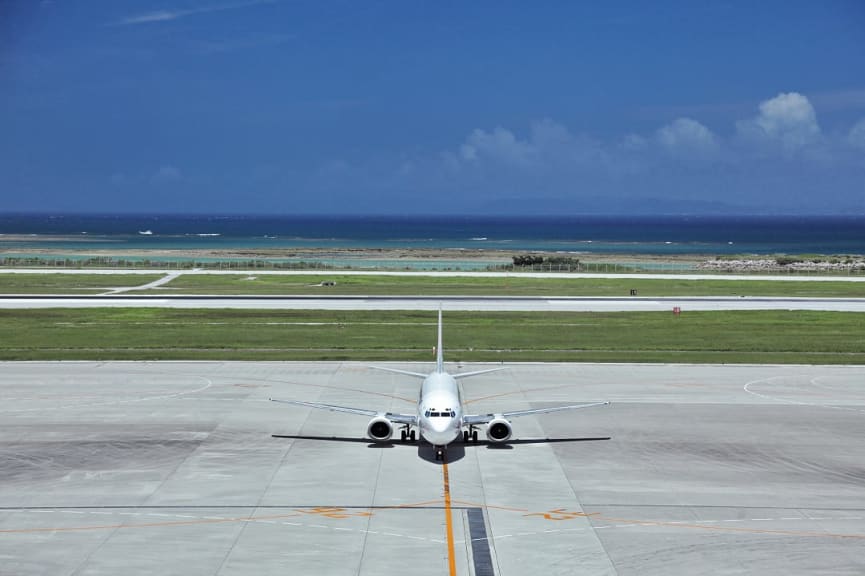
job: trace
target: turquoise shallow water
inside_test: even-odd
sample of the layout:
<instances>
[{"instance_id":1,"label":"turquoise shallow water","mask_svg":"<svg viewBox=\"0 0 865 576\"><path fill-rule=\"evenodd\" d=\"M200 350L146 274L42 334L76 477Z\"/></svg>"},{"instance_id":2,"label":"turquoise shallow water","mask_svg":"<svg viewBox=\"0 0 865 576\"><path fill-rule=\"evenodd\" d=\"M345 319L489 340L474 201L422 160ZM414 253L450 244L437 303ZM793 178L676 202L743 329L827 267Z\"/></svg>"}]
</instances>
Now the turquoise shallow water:
<instances>
[{"instance_id":1,"label":"turquoise shallow water","mask_svg":"<svg viewBox=\"0 0 865 576\"><path fill-rule=\"evenodd\" d=\"M468 217L290 217L139 215L1 215L0 220L0 250L6 253L25 254L33 250L140 250L145 249L209 250L319 248L374 248L478 249L512 252L539 250L581 254L772 254L865 254L865 216L803 217L733 217L679 216L647 217L581 216L516 218Z\"/></svg>"}]
</instances>

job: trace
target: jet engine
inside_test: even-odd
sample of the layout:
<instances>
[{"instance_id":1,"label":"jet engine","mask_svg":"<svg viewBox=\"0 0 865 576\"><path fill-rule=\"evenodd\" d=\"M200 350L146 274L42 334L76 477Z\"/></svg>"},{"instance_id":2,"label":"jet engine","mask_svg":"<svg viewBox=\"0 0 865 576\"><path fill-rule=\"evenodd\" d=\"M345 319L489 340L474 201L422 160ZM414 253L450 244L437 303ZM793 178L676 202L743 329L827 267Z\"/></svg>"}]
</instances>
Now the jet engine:
<instances>
[{"instance_id":1,"label":"jet engine","mask_svg":"<svg viewBox=\"0 0 865 576\"><path fill-rule=\"evenodd\" d=\"M486 435L489 441L496 443L504 442L510 439L512 434L512 428L510 422L500 415L498 415L486 425Z\"/></svg>"},{"instance_id":2,"label":"jet engine","mask_svg":"<svg viewBox=\"0 0 865 576\"><path fill-rule=\"evenodd\" d=\"M367 434L369 438L376 442L387 442L391 437L393 433L393 426L389 419L383 416L376 416L368 423Z\"/></svg>"}]
</instances>

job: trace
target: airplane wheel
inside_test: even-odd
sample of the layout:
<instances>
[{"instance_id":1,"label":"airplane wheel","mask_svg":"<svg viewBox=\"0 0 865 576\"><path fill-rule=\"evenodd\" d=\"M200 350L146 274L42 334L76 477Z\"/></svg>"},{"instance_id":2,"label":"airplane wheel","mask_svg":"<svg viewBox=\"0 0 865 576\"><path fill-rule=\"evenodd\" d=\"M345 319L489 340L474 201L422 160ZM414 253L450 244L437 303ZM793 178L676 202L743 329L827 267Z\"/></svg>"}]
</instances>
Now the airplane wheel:
<instances>
[{"instance_id":1,"label":"airplane wheel","mask_svg":"<svg viewBox=\"0 0 865 576\"><path fill-rule=\"evenodd\" d=\"M411 430L410 433L410 440L413 442L417 441L416 440L416 435L415 430Z\"/></svg>"},{"instance_id":2,"label":"airplane wheel","mask_svg":"<svg viewBox=\"0 0 865 576\"><path fill-rule=\"evenodd\" d=\"M407 435L405 430L401 430L401 441L404 442L406 441Z\"/></svg>"},{"instance_id":3,"label":"airplane wheel","mask_svg":"<svg viewBox=\"0 0 865 576\"><path fill-rule=\"evenodd\" d=\"M463 431L463 439L464 443L468 443L469 439L469 432L467 431Z\"/></svg>"},{"instance_id":4,"label":"airplane wheel","mask_svg":"<svg viewBox=\"0 0 865 576\"><path fill-rule=\"evenodd\" d=\"M472 441L476 443L478 440L478 434L476 430L475 430L473 431L472 432Z\"/></svg>"}]
</instances>

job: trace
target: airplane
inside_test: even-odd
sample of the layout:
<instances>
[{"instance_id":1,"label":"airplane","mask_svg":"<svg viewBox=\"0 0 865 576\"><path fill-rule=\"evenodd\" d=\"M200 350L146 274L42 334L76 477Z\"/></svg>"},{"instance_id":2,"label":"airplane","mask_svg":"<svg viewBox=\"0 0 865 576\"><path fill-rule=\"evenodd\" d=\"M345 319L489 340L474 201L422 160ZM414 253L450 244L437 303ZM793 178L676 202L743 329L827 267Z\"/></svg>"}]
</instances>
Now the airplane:
<instances>
[{"instance_id":1,"label":"airplane","mask_svg":"<svg viewBox=\"0 0 865 576\"><path fill-rule=\"evenodd\" d=\"M513 433L510 418L607 405L608 401L497 413L477 414L466 414L463 407L458 380L505 369L501 367L449 375L444 366L442 339L442 310L439 308L435 369L429 374L375 366L370 368L423 379L415 413L405 414L386 412L312 402L271 398L269 400L293 405L372 417L367 426L367 436L373 441L379 443L389 442L393 434L395 425L401 426L400 435L401 442L416 441L416 427L421 437L433 446L436 461L445 459L447 446L461 436L464 442L478 442L477 428L484 426L487 439L492 443L504 443L510 439Z\"/></svg>"}]
</instances>

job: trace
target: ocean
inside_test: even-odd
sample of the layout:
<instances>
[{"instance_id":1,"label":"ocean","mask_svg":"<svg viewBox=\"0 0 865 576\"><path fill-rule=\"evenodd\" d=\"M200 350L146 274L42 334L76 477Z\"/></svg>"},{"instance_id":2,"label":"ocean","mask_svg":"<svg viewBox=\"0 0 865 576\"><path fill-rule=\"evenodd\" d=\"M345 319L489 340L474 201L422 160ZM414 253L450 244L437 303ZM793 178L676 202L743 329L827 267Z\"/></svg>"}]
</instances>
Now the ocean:
<instances>
[{"instance_id":1,"label":"ocean","mask_svg":"<svg viewBox=\"0 0 865 576\"><path fill-rule=\"evenodd\" d=\"M865 254L865 216L590 216L514 217L462 216L447 217L345 216L112 215L78 215L0 214L0 252L25 253L30 249L73 250L211 249L220 250L275 248L382 248L477 249L519 251L539 250L578 253L679 255L684 254Z\"/></svg>"}]
</instances>

